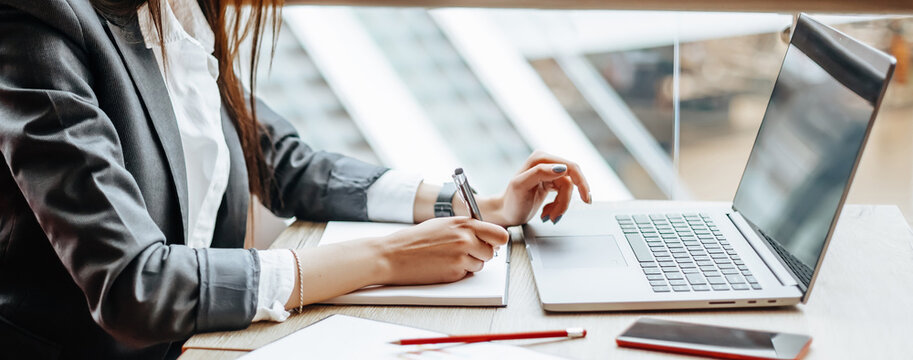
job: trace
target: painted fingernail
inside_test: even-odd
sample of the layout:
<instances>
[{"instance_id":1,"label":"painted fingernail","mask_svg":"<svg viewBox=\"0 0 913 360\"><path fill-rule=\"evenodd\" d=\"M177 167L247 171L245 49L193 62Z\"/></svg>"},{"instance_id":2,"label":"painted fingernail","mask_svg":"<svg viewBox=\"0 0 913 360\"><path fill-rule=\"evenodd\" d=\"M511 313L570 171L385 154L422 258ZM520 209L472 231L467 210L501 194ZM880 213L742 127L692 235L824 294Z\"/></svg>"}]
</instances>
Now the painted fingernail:
<instances>
[{"instance_id":1,"label":"painted fingernail","mask_svg":"<svg viewBox=\"0 0 913 360\"><path fill-rule=\"evenodd\" d=\"M541 219L543 223L549 221L550 218L549 215L546 215L541 218Z\"/></svg>"},{"instance_id":2,"label":"painted fingernail","mask_svg":"<svg viewBox=\"0 0 913 360\"><path fill-rule=\"evenodd\" d=\"M555 173L562 173L566 171L567 170L567 166L562 164L557 164L559 165L555 165L552 167L552 171Z\"/></svg>"},{"instance_id":3,"label":"painted fingernail","mask_svg":"<svg viewBox=\"0 0 913 360\"><path fill-rule=\"evenodd\" d=\"M588 198L587 202L588 204L592 204L592 194L590 193L588 193Z\"/></svg>"},{"instance_id":4,"label":"painted fingernail","mask_svg":"<svg viewBox=\"0 0 913 360\"><path fill-rule=\"evenodd\" d=\"M563 213L562 215L560 215L553 220L553 224L557 224L561 219L563 217Z\"/></svg>"}]
</instances>

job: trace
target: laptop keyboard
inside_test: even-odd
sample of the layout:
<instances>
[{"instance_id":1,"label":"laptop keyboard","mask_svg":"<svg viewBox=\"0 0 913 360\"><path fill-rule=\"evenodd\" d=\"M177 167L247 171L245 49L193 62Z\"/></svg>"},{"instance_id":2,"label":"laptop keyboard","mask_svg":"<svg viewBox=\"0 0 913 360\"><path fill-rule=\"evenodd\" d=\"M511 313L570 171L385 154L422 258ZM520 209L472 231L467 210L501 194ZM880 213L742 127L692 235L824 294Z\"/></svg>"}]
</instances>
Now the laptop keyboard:
<instances>
[{"instance_id":1,"label":"laptop keyboard","mask_svg":"<svg viewBox=\"0 0 913 360\"><path fill-rule=\"evenodd\" d=\"M619 215L615 217L633 250L642 269L654 292L670 292L750 290L760 290L761 286L745 264L708 215L695 213L693 214L681 214Z\"/></svg>"}]
</instances>

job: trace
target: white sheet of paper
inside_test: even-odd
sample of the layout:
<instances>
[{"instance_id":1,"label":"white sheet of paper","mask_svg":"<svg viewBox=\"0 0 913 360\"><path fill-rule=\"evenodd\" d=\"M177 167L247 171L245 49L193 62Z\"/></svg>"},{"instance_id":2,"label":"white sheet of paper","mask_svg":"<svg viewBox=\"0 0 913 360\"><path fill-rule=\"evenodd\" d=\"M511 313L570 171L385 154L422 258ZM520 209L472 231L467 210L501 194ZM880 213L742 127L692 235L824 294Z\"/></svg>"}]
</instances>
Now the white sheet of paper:
<instances>
[{"instance_id":1,"label":"white sheet of paper","mask_svg":"<svg viewBox=\"0 0 913 360\"><path fill-rule=\"evenodd\" d=\"M324 301L329 304L399 305L439 305L462 306L502 306L507 304L508 266L506 255L507 246L502 246L494 258L486 263L482 270L456 282L444 284L409 286L379 286L364 288L355 292ZM384 236L411 226L407 224L373 223L367 222L333 222L328 223L319 245L324 245L368 237Z\"/></svg>"},{"instance_id":2,"label":"white sheet of paper","mask_svg":"<svg viewBox=\"0 0 913 360\"><path fill-rule=\"evenodd\" d=\"M438 360L481 359L503 360L511 359L548 360L561 358L539 353L520 347L491 343L418 345L406 346L396 345L389 343L398 339L443 336L444 334L395 324L342 315L333 315L243 356L244 360L311 359L409 359L413 360L432 359Z\"/></svg>"}]
</instances>

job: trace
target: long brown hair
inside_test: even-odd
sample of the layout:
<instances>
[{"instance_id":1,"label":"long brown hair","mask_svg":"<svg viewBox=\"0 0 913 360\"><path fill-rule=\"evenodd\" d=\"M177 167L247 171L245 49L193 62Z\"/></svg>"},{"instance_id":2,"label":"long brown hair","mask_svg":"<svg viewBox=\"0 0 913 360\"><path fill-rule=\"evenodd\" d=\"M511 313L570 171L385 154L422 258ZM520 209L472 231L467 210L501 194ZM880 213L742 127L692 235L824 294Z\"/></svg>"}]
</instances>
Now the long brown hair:
<instances>
[{"instance_id":1,"label":"long brown hair","mask_svg":"<svg viewBox=\"0 0 913 360\"><path fill-rule=\"evenodd\" d=\"M259 63L261 46L266 29L272 31L272 49L276 48L275 43L281 24L281 10L284 0L197 0L215 36L214 55L218 60L219 68L218 84L222 101L226 107L240 138L248 174L250 193L259 197L261 201L268 205L270 201L269 191L272 181L271 172L265 160L260 136L263 132L257 120L255 95L257 67ZM157 31L162 34L161 0L90 0L100 13L123 17L135 16L136 12L143 4L147 4ZM243 42L249 38L252 42L249 80L250 92L245 99L245 89L235 73L235 64L239 57L239 51Z\"/></svg>"}]
</instances>

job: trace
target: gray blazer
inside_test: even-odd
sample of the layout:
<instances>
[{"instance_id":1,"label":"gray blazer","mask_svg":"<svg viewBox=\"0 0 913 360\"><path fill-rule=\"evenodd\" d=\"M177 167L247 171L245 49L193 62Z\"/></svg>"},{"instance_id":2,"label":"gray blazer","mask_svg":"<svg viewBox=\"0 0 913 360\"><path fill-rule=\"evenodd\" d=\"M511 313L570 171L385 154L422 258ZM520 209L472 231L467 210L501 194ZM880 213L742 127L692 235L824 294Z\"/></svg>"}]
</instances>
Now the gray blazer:
<instances>
[{"instance_id":1,"label":"gray blazer","mask_svg":"<svg viewBox=\"0 0 913 360\"><path fill-rule=\"evenodd\" d=\"M211 249L194 249L184 246L187 224L187 186L180 138L173 110L153 53L144 46L136 19L107 19L99 15L86 0L0 0L0 211L0 358L162 358L193 333L246 328L251 323L257 304L259 265L255 250L242 250L249 198L247 176L238 136L223 108L223 127L231 157L230 179L219 213ZM266 130L262 144L276 184L270 189L274 214L317 220L366 220L366 190L386 169L339 155L311 150L298 136L294 128L262 103L258 103L258 116Z\"/></svg>"}]
</instances>

